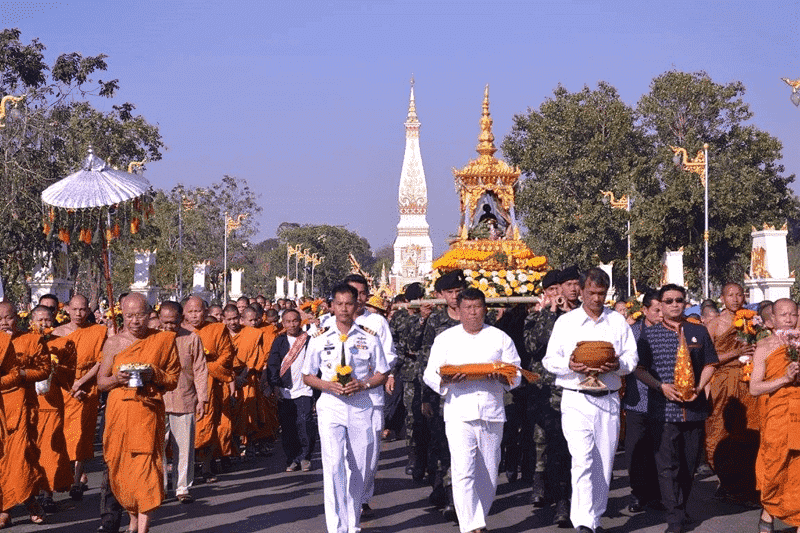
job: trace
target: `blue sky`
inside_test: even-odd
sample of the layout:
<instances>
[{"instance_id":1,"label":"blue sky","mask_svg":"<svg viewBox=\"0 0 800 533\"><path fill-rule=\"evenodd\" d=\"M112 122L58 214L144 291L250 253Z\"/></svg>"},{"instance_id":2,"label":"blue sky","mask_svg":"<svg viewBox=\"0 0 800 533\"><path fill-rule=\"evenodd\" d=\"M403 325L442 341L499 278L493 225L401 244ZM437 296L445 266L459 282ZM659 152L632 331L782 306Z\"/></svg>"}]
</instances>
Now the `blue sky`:
<instances>
[{"instance_id":1,"label":"blue sky","mask_svg":"<svg viewBox=\"0 0 800 533\"><path fill-rule=\"evenodd\" d=\"M168 149L161 161L148 164L146 176L156 187L169 188L176 184L206 186L227 174L246 179L261 196L260 238L272 237L280 222L341 224L369 239L373 249L394 242L397 220L397 194L404 147L404 123L408 102L409 80L413 72L421 130L421 150L429 191L428 218L436 256L445 250L447 237L456 230L459 209L450 168L464 166L475 154L483 88L489 82L497 145L510 129L513 115L539 106L560 82L572 92L604 80L615 86L625 102L634 106L656 75L673 68L686 71L706 70L716 82L743 81L756 125L783 141L786 173L800 173L800 111L789 102L790 90L779 77L799 78L798 1L515 1L355 1L223 2L162 0L114 2L106 0L55 2L3 1L3 26L21 28L24 43L37 36L47 47L48 60L65 51L108 55L109 71L99 78L119 78L121 89L113 101L94 101L99 108L129 100L149 122L158 124Z\"/></svg>"}]
</instances>

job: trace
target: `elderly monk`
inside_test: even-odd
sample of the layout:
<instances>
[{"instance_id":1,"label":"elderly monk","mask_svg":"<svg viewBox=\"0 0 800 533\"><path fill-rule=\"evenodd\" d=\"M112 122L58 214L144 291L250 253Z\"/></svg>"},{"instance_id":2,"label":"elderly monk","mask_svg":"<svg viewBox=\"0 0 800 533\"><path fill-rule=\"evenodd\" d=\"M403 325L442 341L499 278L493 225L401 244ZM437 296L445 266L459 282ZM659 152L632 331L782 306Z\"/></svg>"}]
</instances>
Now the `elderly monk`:
<instances>
[{"instance_id":1,"label":"elderly monk","mask_svg":"<svg viewBox=\"0 0 800 533\"><path fill-rule=\"evenodd\" d=\"M761 420L761 441L756 464L756 478L763 508L758 526L759 532L770 532L774 530L773 518L777 518L800 531L800 486L796 483L800 477L800 388L798 386L799 362L790 360L787 343L783 330L794 329L798 318L798 308L796 303L789 299L780 299L773 304L773 322L777 333L758 342L754 357L754 364L749 388L752 395L758 397Z\"/></svg>"},{"instance_id":2,"label":"elderly monk","mask_svg":"<svg viewBox=\"0 0 800 533\"><path fill-rule=\"evenodd\" d=\"M747 382L742 381L742 364L740 357L752 357L756 346L745 344L738 340L734 322L736 312L744 306L744 295L742 287L734 282L723 287L722 298L725 308L716 319L711 320L707 327L718 354L719 364L712 377L709 396L712 408L711 414L706 421L706 449L708 462L720 479L719 495L743 502L758 501L755 489L755 460L757 455L759 422L757 401L749 392Z\"/></svg>"},{"instance_id":3,"label":"elderly monk","mask_svg":"<svg viewBox=\"0 0 800 533\"><path fill-rule=\"evenodd\" d=\"M182 503L192 503L193 497L188 493L194 479L194 469L196 421L202 419L207 408L208 388L208 371L201 340L196 334L181 327L183 319L183 309L179 303L171 301L162 302L159 312L161 329L176 333L176 344L181 365L181 373L176 390L165 393L164 398L166 417L166 444L171 444L173 463L172 475L176 478L175 489L176 498ZM165 475L165 488L167 483L167 475Z\"/></svg>"},{"instance_id":4,"label":"elderly monk","mask_svg":"<svg viewBox=\"0 0 800 533\"><path fill-rule=\"evenodd\" d=\"M197 296L191 296L184 306L184 328L197 334L202 342L206 358L208 373L208 394L207 401L208 411L202 419L197 421L196 430L195 446L202 458L202 474L207 482L216 480L211 471L211 463L216 453L227 457L232 454L230 407L228 402L223 403L223 397L227 397L224 385L233 381L232 363L234 354L233 347L226 326L222 323L211 323L206 321L207 311L205 302Z\"/></svg>"},{"instance_id":5,"label":"elderly monk","mask_svg":"<svg viewBox=\"0 0 800 533\"><path fill-rule=\"evenodd\" d=\"M69 322L55 329L53 335L67 339L75 345L77 355L75 381L70 389L63 391L64 403L64 432L70 461L74 462L74 479L70 494L72 499L81 501L86 477L83 473L83 463L94 456L93 448L98 414L99 398L96 386L96 377L100 361L100 352L108 333L108 328L102 325L96 325L89 322L90 311L87 299L79 293L70 299L65 308L70 318Z\"/></svg>"},{"instance_id":6,"label":"elderly monk","mask_svg":"<svg viewBox=\"0 0 800 533\"><path fill-rule=\"evenodd\" d=\"M245 452L248 457L255 454L253 437L259 428L257 391L258 387L258 376L264 367L266 355L263 343L263 332L255 326L258 316L256 310L248 306L240 313L236 306L229 305L224 309L223 320L231 337L235 352L233 367L236 377L230 385L235 404L233 411L234 433L240 438L240 443L246 446Z\"/></svg>"},{"instance_id":7,"label":"elderly monk","mask_svg":"<svg viewBox=\"0 0 800 533\"><path fill-rule=\"evenodd\" d=\"M74 343L69 339L52 336L54 321L53 309L38 305L31 313L31 324L33 329L44 335L47 347L51 357L51 372L47 380L36 383L38 406L37 435L37 446L39 450L39 462L45 473L42 506L47 513L59 510L52 498L54 492L63 492L69 490L73 480L73 470L70 463L64 432L64 400L62 391L69 391L75 379L76 352Z\"/></svg>"},{"instance_id":8,"label":"elderly monk","mask_svg":"<svg viewBox=\"0 0 800 533\"><path fill-rule=\"evenodd\" d=\"M35 383L47 378L50 372L50 358L41 335L35 332L24 333L16 330L16 313L12 304L0 302L0 330L11 335L14 354L14 370L17 374L16 386L1 391L6 416L8 436L4 446L4 454L0 461L0 485L3 496L3 511L0 515L0 527L5 527L10 521L9 510L16 505L24 502L30 514L32 522L39 524L44 522L45 514L35 497L44 485L44 473L39 463L36 448L36 419L38 402L36 396Z\"/></svg>"},{"instance_id":9,"label":"elderly monk","mask_svg":"<svg viewBox=\"0 0 800 533\"><path fill-rule=\"evenodd\" d=\"M123 332L108 339L103 346L103 358L97 377L99 390L109 391L106 407L106 423L103 442L104 457L108 466L111 489L119 502L129 513L131 520L128 531L147 533L152 511L162 504L164 497L163 474L163 457L165 422L163 393L176 389L181 368L173 333L148 329L148 307L145 299L141 294L133 293L125 297L121 305L124 328ZM140 374L143 385L130 387L131 374L124 370L128 364L148 365Z\"/></svg>"}]
</instances>

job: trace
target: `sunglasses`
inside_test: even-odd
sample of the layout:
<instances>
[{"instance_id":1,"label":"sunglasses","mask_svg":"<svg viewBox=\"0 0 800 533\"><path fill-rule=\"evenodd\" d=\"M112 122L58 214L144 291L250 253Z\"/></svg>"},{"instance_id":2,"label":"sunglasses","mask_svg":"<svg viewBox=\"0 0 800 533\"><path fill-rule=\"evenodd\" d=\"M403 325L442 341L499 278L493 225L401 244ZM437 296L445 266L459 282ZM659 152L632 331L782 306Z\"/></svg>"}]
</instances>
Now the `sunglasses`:
<instances>
[{"instance_id":1,"label":"sunglasses","mask_svg":"<svg viewBox=\"0 0 800 533\"><path fill-rule=\"evenodd\" d=\"M662 299L662 303L668 305L675 303L681 304L685 302L685 299L681 297L673 299L666 298L668 299Z\"/></svg>"}]
</instances>

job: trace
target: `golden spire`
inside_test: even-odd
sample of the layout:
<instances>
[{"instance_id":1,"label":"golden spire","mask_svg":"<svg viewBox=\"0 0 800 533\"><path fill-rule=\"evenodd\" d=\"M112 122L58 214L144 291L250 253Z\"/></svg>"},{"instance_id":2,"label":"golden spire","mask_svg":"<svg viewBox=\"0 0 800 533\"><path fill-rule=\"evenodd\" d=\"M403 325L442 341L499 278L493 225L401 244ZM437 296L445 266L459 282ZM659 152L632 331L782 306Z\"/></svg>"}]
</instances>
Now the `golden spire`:
<instances>
[{"instance_id":1,"label":"golden spire","mask_svg":"<svg viewBox=\"0 0 800 533\"><path fill-rule=\"evenodd\" d=\"M416 112L415 102L414 87L414 82L415 84L413 73L410 82L411 87L410 92L410 97L409 106L406 124L410 124L419 123L418 118Z\"/></svg>"},{"instance_id":2,"label":"golden spire","mask_svg":"<svg viewBox=\"0 0 800 533\"><path fill-rule=\"evenodd\" d=\"M492 132L492 126L493 122L489 110L489 84L485 85L482 116L480 120L481 132L479 136L479 143L476 149L479 154L483 156L493 156L497 149L494 145L494 136Z\"/></svg>"}]
</instances>

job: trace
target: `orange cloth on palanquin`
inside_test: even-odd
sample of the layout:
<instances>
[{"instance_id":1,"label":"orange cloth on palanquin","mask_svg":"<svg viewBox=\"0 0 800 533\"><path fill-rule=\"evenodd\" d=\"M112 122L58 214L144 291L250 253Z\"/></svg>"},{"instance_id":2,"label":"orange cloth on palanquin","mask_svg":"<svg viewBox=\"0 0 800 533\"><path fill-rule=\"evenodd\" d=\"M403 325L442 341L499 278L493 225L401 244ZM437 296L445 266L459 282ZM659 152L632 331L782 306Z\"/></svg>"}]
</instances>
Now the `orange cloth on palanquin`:
<instances>
[{"instance_id":1,"label":"orange cloth on palanquin","mask_svg":"<svg viewBox=\"0 0 800 533\"><path fill-rule=\"evenodd\" d=\"M736 358L719 366L712 376L710 384L711 413L706 422L706 447L708 462L720 479L720 486L730 494L750 498L755 492L755 462L758 446L758 432L760 425L757 399L749 393L749 383L741 380L742 372L742 363ZM736 329L732 327L714 342L718 355L730 352L743 345L737 338Z\"/></svg>"},{"instance_id":2,"label":"orange cloth on palanquin","mask_svg":"<svg viewBox=\"0 0 800 533\"><path fill-rule=\"evenodd\" d=\"M85 461L91 459L94 455L94 442L98 415L99 397L95 379L82 388L88 393L82 400L77 400L70 395L68 390L63 390L64 404L64 432L70 461ZM104 325L93 325L77 329L63 338L72 340L75 344L77 356L75 380L81 378L100 361L101 348L107 336L108 330Z\"/></svg>"},{"instance_id":3,"label":"orange cloth on palanquin","mask_svg":"<svg viewBox=\"0 0 800 533\"><path fill-rule=\"evenodd\" d=\"M245 367L255 371L248 374L247 380L241 389L236 389L236 405L233 412L234 424L234 434L244 438L254 434L259 429L258 422L258 401L257 397L259 369L263 369L266 356L262 340L263 334L262 329L246 326L241 329L237 335L232 337L235 354L233 365L234 372L238 375L244 371Z\"/></svg>"},{"instance_id":4,"label":"orange cloth on palanquin","mask_svg":"<svg viewBox=\"0 0 800 533\"><path fill-rule=\"evenodd\" d=\"M56 357L58 364L51 360L52 374L49 390L44 394L38 394L37 446L40 454L39 462L44 471L45 479L43 489L52 492L61 492L69 489L73 481L73 472L69 457L64 431L64 400L62 391L69 391L74 382L77 356L74 342L66 336L47 340L47 347L51 357Z\"/></svg>"},{"instance_id":5,"label":"orange cloth on palanquin","mask_svg":"<svg viewBox=\"0 0 800 533\"><path fill-rule=\"evenodd\" d=\"M38 402L34 382L46 379L50 371L50 358L41 335L31 333L15 333L12 337L16 371L25 370L24 380L20 380L19 385L2 391L8 433L3 456L0 460L0 484L3 496L3 510L5 511L37 494L44 485L44 473L39 463L36 442L36 419Z\"/></svg>"},{"instance_id":6,"label":"orange cloth on palanquin","mask_svg":"<svg viewBox=\"0 0 800 533\"><path fill-rule=\"evenodd\" d=\"M800 447L800 387L795 385L785 386L770 394L759 396L759 405L762 415L761 440L756 467L757 485L761 492L761 501L764 509L771 515L794 527L800 526ZM765 381L770 381L784 376L789 362L785 345L770 353L766 360Z\"/></svg>"},{"instance_id":7,"label":"orange cloth on palanquin","mask_svg":"<svg viewBox=\"0 0 800 533\"><path fill-rule=\"evenodd\" d=\"M196 422L196 429L195 448L199 449L211 445L217 448L217 453L226 456L233 455L232 438L232 426L229 395L226 384L233 380L232 364L234 355L232 342L226 327L223 323L211 323L207 322L196 328L195 332L201 339L206 357L208 369L208 409L204 417Z\"/></svg>"},{"instance_id":8,"label":"orange cloth on palanquin","mask_svg":"<svg viewBox=\"0 0 800 533\"><path fill-rule=\"evenodd\" d=\"M256 393L258 408L258 424L259 428L254 437L255 441L264 439L273 440L277 437L278 431L280 426L278 416L277 398L273 395L265 397L260 386L258 386ZM275 339L283 330L282 326L278 324L268 324L261 327L263 334L264 360L260 367L256 369L258 372L259 380L262 373L272 345Z\"/></svg>"},{"instance_id":9,"label":"orange cloth on palanquin","mask_svg":"<svg viewBox=\"0 0 800 533\"><path fill-rule=\"evenodd\" d=\"M116 387L109 392L106 407L106 423L103 438L104 458L108 466L110 486L119 503L130 513L147 513L161 505L164 497L163 456L165 432L165 412L162 394L176 388L181 368L174 339L175 333L149 330L146 338L137 341L114 356L113 373L117 373L121 365L135 363L145 363L151 365L154 377L143 386L138 388Z\"/></svg>"}]
</instances>

